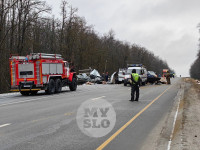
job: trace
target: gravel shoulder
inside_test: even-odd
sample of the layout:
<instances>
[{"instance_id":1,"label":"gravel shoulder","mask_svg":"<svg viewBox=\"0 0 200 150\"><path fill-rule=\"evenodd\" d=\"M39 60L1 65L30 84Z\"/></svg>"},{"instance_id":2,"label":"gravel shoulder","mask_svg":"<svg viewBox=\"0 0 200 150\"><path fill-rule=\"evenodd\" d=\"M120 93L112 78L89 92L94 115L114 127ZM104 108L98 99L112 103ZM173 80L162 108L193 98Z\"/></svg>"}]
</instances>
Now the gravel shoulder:
<instances>
[{"instance_id":1,"label":"gravel shoulder","mask_svg":"<svg viewBox=\"0 0 200 150\"><path fill-rule=\"evenodd\" d=\"M197 82L189 78L186 78L185 81L185 88L184 97L180 104L181 104L181 108L180 106L181 111L179 111L179 121L177 122L176 123L177 128L175 133L174 134L172 141L171 149L174 150L199 150L200 144L200 118L200 85L196 83Z\"/></svg>"},{"instance_id":2,"label":"gravel shoulder","mask_svg":"<svg viewBox=\"0 0 200 150\"><path fill-rule=\"evenodd\" d=\"M177 88L179 88L179 93L178 91L176 98L175 96L173 108L169 111L169 113L165 115L155 127L149 135L142 149L143 150L147 150L145 149L152 150L199 150L200 148L200 112L200 84L199 84L194 80L190 78L183 78L181 82L177 83Z\"/></svg>"}]
</instances>

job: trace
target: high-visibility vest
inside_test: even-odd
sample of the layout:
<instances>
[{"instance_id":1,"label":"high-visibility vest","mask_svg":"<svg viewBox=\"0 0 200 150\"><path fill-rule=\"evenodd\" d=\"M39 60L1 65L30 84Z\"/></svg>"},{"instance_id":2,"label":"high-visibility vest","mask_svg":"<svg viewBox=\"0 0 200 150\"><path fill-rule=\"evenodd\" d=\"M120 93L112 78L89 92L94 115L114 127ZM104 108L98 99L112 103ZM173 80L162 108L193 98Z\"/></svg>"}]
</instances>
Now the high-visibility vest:
<instances>
[{"instance_id":1,"label":"high-visibility vest","mask_svg":"<svg viewBox=\"0 0 200 150\"><path fill-rule=\"evenodd\" d=\"M132 73L133 80L136 82L138 82L139 78L139 74L136 73ZM135 84L134 81L133 84Z\"/></svg>"}]
</instances>

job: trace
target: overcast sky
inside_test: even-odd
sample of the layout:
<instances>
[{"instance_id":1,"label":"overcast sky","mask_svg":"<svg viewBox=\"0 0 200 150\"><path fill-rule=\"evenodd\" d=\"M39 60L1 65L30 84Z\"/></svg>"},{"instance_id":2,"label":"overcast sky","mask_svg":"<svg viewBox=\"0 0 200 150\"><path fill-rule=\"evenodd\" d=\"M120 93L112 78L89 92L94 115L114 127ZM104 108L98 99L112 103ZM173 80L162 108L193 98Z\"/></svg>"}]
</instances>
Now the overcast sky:
<instances>
[{"instance_id":1,"label":"overcast sky","mask_svg":"<svg viewBox=\"0 0 200 150\"><path fill-rule=\"evenodd\" d=\"M154 54L167 61L170 67L174 69L178 75L189 76L189 69L196 57L198 49L198 44L199 34L197 26L200 22L200 0L68 0L67 2L75 8L78 8L78 15L85 18L88 24L94 26L94 30L96 31L101 35L108 32L110 29L114 30L115 36L117 39L131 43L135 43L147 48L149 50L153 52ZM58 17L60 13L60 6L61 0L46 0L47 4L49 4L52 8L52 14Z\"/></svg>"}]
</instances>

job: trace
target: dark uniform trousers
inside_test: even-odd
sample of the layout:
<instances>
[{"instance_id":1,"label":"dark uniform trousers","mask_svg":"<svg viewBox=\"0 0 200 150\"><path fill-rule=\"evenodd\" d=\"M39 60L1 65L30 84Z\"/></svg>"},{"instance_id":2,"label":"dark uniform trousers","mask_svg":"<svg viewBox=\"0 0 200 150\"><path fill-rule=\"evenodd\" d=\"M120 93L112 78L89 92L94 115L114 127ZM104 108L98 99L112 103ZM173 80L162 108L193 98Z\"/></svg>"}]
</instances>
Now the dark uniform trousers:
<instances>
[{"instance_id":1,"label":"dark uniform trousers","mask_svg":"<svg viewBox=\"0 0 200 150\"><path fill-rule=\"evenodd\" d=\"M135 84L132 84L131 87L131 100L132 100L135 101L133 100L138 101L139 97L139 86ZM135 92L136 94L136 99L135 96ZM134 98L135 98L135 99L134 100Z\"/></svg>"}]
</instances>

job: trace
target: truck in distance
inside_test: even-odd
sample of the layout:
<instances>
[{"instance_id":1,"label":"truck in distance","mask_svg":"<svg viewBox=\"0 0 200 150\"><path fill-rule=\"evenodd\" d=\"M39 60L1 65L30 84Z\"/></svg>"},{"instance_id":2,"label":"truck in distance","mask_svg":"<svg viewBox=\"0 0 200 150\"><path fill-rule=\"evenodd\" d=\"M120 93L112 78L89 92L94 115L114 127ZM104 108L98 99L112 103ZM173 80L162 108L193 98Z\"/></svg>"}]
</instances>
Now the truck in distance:
<instances>
[{"instance_id":1,"label":"truck in distance","mask_svg":"<svg viewBox=\"0 0 200 150\"><path fill-rule=\"evenodd\" d=\"M62 87L65 86L69 86L69 87L71 91L75 91L77 87L77 82L76 73L74 72L70 72L69 63L66 61L64 61L60 54L56 54L36 53L31 53L30 55L24 56L16 56L11 55L9 59L10 64L11 86L11 90L9 91L17 91L24 95L36 94L38 91L43 90L48 94L58 93L62 91Z\"/></svg>"}]
</instances>

